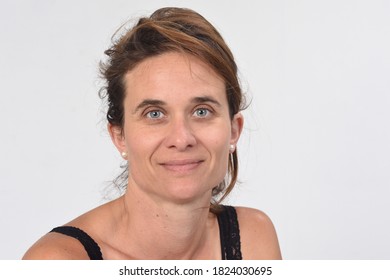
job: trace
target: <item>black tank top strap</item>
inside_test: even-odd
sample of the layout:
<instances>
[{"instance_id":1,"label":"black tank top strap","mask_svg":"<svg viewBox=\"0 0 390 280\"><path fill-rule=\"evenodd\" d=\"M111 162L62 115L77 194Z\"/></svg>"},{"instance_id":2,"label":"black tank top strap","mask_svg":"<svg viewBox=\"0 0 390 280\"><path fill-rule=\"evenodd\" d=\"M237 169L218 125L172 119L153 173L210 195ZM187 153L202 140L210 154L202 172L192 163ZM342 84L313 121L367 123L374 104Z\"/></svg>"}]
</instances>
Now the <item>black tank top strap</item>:
<instances>
[{"instance_id":1,"label":"black tank top strap","mask_svg":"<svg viewBox=\"0 0 390 280\"><path fill-rule=\"evenodd\" d=\"M242 258L239 227L237 216L235 208L231 206L222 206L223 210L218 215L218 222L220 230L221 250L223 260L241 260Z\"/></svg>"},{"instance_id":2,"label":"black tank top strap","mask_svg":"<svg viewBox=\"0 0 390 280\"><path fill-rule=\"evenodd\" d=\"M60 226L62 227L57 227L51 230L50 232L54 232L63 234L74 238L78 240L83 245L91 260L103 260L101 250L99 246L87 233L80 229L75 227L67 226Z\"/></svg>"}]
</instances>

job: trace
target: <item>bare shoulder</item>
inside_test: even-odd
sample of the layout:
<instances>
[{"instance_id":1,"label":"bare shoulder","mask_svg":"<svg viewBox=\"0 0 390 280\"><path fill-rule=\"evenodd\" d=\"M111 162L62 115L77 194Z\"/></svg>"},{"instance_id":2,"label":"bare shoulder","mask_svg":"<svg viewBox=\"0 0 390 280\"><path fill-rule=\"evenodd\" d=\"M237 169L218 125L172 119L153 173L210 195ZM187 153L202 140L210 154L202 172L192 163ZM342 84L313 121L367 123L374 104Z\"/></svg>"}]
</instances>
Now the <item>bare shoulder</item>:
<instances>
[{"instance_id":1,"label":"bare shoulder","mask_svg":"<svg viewBox=\"0 0 390 280\"><path fill-rule=\"evenodd\" d=\"M282 259L277 235L273 224L270 218L263 212L256 209L244 207L236 207L240 230L241 244L242 254L244 259Z\"/></svg>"},{"instance_id":2,"label":"bare shoulder","mask_svg":"<svg viewBox=\"0 0 390 280\"><path fill-rule=\"evenodd\" d=\"M81 242L77 239L57 232L50 232L45 235L29 248L23 257L23 259L30 259L47 260L51 259L68 260L90 260L89 256ZM110 215L112 212L112 206L116 201L111 201L87 212L66 224L64 225L75 227L80 229L89 235L93 240L99 244L101 241L102 232L108 228L110 228Z\"/></svg>"},{"instance_id":3,"label":"bare shoulder","mask_svg":"<svg viewBox=\"0 0 390 280\"><path fill-rule=\"evenodd\" d=\"M82 245L77 239L57 233L48 233L41 238L34 244L30 247L23 257L24 260L87 260L89 259L88 255Z\"/></svg>"}]
</instances>

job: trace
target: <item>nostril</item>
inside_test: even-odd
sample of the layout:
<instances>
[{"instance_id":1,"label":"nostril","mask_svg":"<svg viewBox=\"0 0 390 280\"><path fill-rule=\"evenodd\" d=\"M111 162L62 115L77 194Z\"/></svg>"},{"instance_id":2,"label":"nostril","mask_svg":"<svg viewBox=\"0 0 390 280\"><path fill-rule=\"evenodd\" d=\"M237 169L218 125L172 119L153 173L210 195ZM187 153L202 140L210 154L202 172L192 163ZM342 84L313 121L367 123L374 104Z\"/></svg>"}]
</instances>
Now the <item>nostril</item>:
<instances>
[{"instance_id":1,"label":"nostril","mask_svg":"<svg viewBox=\"0 0 390 280\"><path fill-rule=\"evenodd\" d=\"M179 150L184 150L195 146L197 142L194 134L189 125L187 124L183 121L179 121L172 125L172 130L169 130L166 139L166 143L167 147L171 148L175 148Z\"/></svg>"}]
</instances>

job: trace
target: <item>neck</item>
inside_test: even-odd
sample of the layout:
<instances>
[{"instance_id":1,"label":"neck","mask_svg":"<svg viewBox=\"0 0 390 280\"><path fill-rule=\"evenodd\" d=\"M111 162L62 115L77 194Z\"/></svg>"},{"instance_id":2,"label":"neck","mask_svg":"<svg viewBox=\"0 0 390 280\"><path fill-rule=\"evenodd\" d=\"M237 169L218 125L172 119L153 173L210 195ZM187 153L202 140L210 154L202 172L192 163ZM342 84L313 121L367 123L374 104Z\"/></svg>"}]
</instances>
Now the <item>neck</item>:
<instances>
[{"instance_id":1,"label":"neck","mask_svg":"<svg viewBox=\"0 0 390 280\"><path fill-rule=\"evenodd\" d=\"M159 199L154 199L149 195L144 194L136 188L129 188L126 194L119 200L122 205L121 217L118 224L118 228L122 238L123 242L129 250L125 254L137 259L178 259L215 258L215 256L210 256L217 250L212 250L211 246L215 246L215 235L216 223L215 219L209 211L210 194L190 203L176 203Z\"/></svg>"}]
</instances>

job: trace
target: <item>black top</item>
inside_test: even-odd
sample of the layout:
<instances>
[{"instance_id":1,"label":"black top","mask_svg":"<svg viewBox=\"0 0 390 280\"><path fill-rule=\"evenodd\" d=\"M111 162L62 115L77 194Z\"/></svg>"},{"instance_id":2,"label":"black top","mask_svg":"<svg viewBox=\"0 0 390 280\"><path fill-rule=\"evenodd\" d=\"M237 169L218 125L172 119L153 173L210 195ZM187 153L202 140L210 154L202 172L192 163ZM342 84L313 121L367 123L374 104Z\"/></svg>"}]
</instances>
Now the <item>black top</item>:
<instances>
[{"instance_id":1,"label":"black top","mask_svg":"<svg viewBox=\"0 0 390 280\"><path fill-rule=\"evenodd\" d=\"M221 244L221 248L222 260L242 260L241 248L239 226L236 211L234 207L230 206L223 206L223 211L217 216L218 220L220 236Z\"/></svg>"},{"instance_id":2,"label":"black top","mask_svg":"<svg viewBox=\"0 0 390 280\"><path fill-rule=\"evenodd\" d=\"M240 242L240 238L239 227L237 216L235 208L231 206L223 206L223 210L219 213L217 217L219 226L220 237L221 243L221 252L223 260L241 260L242 258ZM83 245L91 260L104 260L99 246L87 233L80 229L75 227L67 226L55 227L51 232L55 232L59 233L78 239L82 245Z\"/></svg>"}]
</instances>

